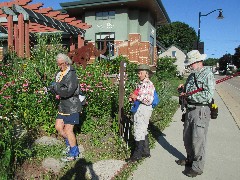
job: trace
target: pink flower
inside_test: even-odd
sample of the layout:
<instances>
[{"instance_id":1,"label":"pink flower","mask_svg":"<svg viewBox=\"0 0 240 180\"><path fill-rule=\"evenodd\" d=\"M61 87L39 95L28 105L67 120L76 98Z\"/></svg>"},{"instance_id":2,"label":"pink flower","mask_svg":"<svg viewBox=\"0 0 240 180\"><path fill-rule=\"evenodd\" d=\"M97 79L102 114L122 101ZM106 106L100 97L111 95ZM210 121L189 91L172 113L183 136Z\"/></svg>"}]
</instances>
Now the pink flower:
<instances>
[{"instance_id":1,"label":"pink flower","mask_svg":"<svg viewBox=\"0 0 240 180\"><path fill-rule=\"evenodd\" d=\"M0 103L0 107L3 107L2 103L1 105Z\"/></svg>"},{"instance_id":2,"label":"pink flower","mask_svg":"<svg viewBox=\"0 0 240 180\"><path fill-rule=\"evenodd\" d=\"M11 99L11 96L3 96L4 99Z\"/></svg>"},{"instance_id":3,"label":"pink flower","mask_svg":"<svg viewBox=\"0 0 240 180\"><path fill-rule=\"evenodd\" d=\"M23 87L28 87L29 85L27 82L23 84Z\"/></svg>"},{"instance_id":4,"label":"pink flower","mask_svg":"<svg viewBox=\"0 0 240 180\"><path fill-rule=\"evenodd\" d=\"M6 88L8 88L10 85L10 83L8 82L3 86Z\"/></svg>"},{"instance_id":5,"label":"pink flower","mask_svg":"<svg viewBox=\"0 0 240 180\"><path fill-rule=\"evenodd\" d=\"M89 86L88 84L87 88L91 88L90 84Z\"/></svg>"},{"instance_id":6,"label":"pink flower","mask_svg":"<svg viewBox=\"0 0 240 180\"><path fill-rule=\"evenodd\" d=\"M60 99L60 96L58 95L55 96L56 99Z\"/></svg>"},{"instance_id":7,"label":"pink flower","mask_svg":"<svg viewBox=\"0 0 240 180\"><path fill-rule=\"evenodd\" d=\"M81 87L83 87L87 84L81 83L83 84L80 84Z\"/></svg>"}]
</instances>

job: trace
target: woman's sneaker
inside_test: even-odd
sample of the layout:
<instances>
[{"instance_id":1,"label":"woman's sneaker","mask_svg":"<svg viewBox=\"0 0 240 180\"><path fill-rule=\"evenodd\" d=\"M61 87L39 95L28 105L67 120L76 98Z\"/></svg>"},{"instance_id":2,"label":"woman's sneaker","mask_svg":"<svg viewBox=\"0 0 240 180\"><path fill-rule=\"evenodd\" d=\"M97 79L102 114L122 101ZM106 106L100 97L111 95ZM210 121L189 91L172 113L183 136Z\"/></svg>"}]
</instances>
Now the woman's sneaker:
<instances>
[{"instance_id":1,"label":"woman's sneaker","mask_svg":"<svg viewBox=\"0 0 240 180\"><path fill-rule=\"evenodd\" d=\"M65 154L69 154L70 150L70 146L67 146L62 152L62 154L67 155Z\"/></svg>"},{"instance_id":2,"label":"woman's sneaker","mask_svg":"<svg viewBox=\"0 0 240 180\"><path fill-rule=\"evenodd\" d=\"M61 158L61 161L64 162L68 162L76 160L77 159L73 156L68 156Z\"/></svg>"}]
</instances>

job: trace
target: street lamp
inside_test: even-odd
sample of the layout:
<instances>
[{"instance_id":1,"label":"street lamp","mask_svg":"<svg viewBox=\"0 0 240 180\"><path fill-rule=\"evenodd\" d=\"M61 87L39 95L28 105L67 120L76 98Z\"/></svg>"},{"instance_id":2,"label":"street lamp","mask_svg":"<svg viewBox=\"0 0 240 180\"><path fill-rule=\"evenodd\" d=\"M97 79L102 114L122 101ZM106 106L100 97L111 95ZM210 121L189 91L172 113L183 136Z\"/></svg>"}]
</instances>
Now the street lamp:
<instances>
[{"instance_id":1,"label":"street lamp","mask_svg":"<svg viewBox=\"0 0 240 180\"><path fill-rule=\"evenodd\" d=\"M218 15L217 19L223 19L224 18L222 14L223 10L222 12L222 9L218 9L214 10L206 14L201 14L201 12L199 12L198 25L198 29L197 44L197 50L199 50L200 36L200 29L201 17L203 16L207 16L212 13L216 11L219 11L219 15Z\"/></svg>"}]
</instances>

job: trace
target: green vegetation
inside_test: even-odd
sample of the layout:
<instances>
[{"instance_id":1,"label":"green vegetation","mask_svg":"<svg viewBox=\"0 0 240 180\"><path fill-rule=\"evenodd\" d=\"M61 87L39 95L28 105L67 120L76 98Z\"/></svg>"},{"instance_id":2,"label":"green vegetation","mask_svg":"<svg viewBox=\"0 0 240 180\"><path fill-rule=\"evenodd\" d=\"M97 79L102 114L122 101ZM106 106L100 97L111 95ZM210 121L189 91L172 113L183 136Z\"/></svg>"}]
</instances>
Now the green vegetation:
<instances>
[{"instance_id":1,"label":"green vegetation","mask_svg":"<svg viewBox=\"0 0 240 180\"><path fill-rule=\"evenodd\" d=\"M59 34L49 36L43 35L38 35L37 40L38 44L37 48L32 49L32 55L30 59L22 59L10 52L0 64L1 87L0 92L0 157L1 161L0 168L0 179L13 179L17 174L21 180L20 174L24 171L26 167L34 167L39 170L40 163L44 158L49 157L60 158L63 145L47 147L33 144L37 137L44 135L53 136L58 138L54 125L58 102L52 94L42 94L43 87L48 85L54 80L54 75L57 70L56 62L55 58L58 53L68 51L59 45L61 40ZM84 158L79 161L70 163L64 167L60 174L49 173L42 171L40 177L43 179L58 179L61 177L68 177L68 173L80 168L83 177L85 173L84 165L89 165L97 161L105 159L119 159L123 160L130 156L130 152L133 147L133 136L129 140L129 148L127 148L126 143L119 135L118 121L117 117L118 111L118 86L106 75L119 73L119 65L122 60L127 61L127 78L125 86L126 90L126 94L124 98L124 108L126 113L130 108L128 101L128 94L134 90L137 79L136 72L136 64L132 64L125 58L121 56L111 61L104 60L88 66L85 70L75 65L82 90L87 98L87 105L84 109L80 125L75 127L78 143L82 145L85 149ZM178 103L170 98L177 93L176 88L180 81L176 76L176 69L171 65L173 59L163 63L161 58L158 62L159 66L156 73L152 78L160 98L161 102L154 110L149 129L151 148L163 129L168 126L174 113L175 113ZM137 167L137 163L123 170L116 178L125 179L133 169ZM125 117L129 117L128 112Z\"/></svg>"},{"instance_id":2,"label":"green vegetation","mask_svg":"<svg viewBox=\"0 0 240 180\"><path fill-rule=\"evenodd\" d=\"M163 25L158 28L157 31L157 37L162 44L167 48L171 46L171 45L175 45L182 49L183 51L188 52L192 50L193 49L193 45L197 40L197 36L195 31L194 28L190 27L189 25L182 22L171 22L173 23Z\"/></svg>"},{"instance_id":3,"label":"green vegetation","mask_svg":"<svg viewBox=\"0 0 240 180\"><path fill-rule=\"evenodd\" d=\"M203 61L203 63L204 66L214 66L215 65L216 66L219 60L220 59L214 58L209 58Z\"/></svg>"}]
</instances>

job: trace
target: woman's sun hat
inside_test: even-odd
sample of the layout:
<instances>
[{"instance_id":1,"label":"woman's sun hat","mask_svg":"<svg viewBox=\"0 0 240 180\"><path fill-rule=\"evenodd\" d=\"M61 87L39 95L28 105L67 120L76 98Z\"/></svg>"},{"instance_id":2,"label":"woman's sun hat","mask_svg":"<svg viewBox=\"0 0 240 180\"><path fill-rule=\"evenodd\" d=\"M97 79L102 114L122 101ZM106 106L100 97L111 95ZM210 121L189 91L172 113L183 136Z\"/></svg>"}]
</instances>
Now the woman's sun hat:
<instances>
[{"instance_id":1,"label":"woman's sun hat","mask_svg":"<svg viewBox=\"0 0 240 180\"><path fill-rule=\"evenodd\" d=\"M193 50L189 52L188 51L187 56L185 62L184 62L186 66L188 66L194 63L205 60L207 56L206 54L199 54L201 53L197 50Z\"/></svg>"},{"instance_id":2,"label":"woman's sun hat","mask_svg":"<svg viewBox=\"0 0 240 180\"><path fill-rule=\"evenodd\" d=\"M139 66L138 64L137 71L142 71L143 70L148 72L149 78L152 77L153 73L150 66L146 64L140 64Z\"/></svg>"},{"instance_id":3,"label":"woman's sun hat","mask_svg":"<svg viewBox=\"0 0 240 180\"><path fill-rule=\"evenodd\" d=\"M141 64L139 65L138 65L137 69L138 71L145 70L149 72L150 74L154 73L152 72L150 66L146 64Z\"/></svg>"}]
</instances>

